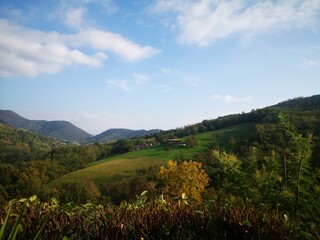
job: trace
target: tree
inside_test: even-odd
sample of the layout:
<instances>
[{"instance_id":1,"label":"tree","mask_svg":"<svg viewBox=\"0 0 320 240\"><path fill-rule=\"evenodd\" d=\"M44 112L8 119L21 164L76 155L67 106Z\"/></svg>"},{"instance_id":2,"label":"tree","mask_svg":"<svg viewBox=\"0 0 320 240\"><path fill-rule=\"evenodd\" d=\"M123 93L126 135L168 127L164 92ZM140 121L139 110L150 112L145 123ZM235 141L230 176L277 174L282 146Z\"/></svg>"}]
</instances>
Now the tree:
<instances>
[{"instance_id":1,"label":"tree","mask_svg":"<svg viewBox=\"0 0 320 240\"><path fill-rule=\"evenodd\" d=\"M194 135L191 135L187 137L184 142L185 142L186 145L191 147L198 146L198 142Z\"/></svg>"},{"instance_id":2,"label":"tree","mask_svg":"<svg viewBox=\"0 0 320 240\"><path fill-rule=\"evenodd\" d=\"M296 131L294 127L284 116L280 114L279 116L279 126L283 129L283 133L285 137L286 143L289 145L284 153L285 166L289 164L288 173L286 169L284 169L286 178L288 178L288 184L286 181L285 186L286 188L291 185L294 189L294 199L293 215L296 217L297 212L299 208L301 197L301 191L309 189L312 184L312 180L309 178L310 172L310 161L312 153L312 134L308 133L306 137L304 137Z\"/></svg>"},{"instance_id":3,"label":"tree","mask_svg":"<svg viewBox=\"0 0 320 240\"><path fill-rule=\"evenodd\" d=\"M130 141L123 139L124 140L119 140L115 143L113 148L112 151L113 154L122 154L133 150L134 146L133 145Z\"/></svg>"},{"instance_id":4,"label":"tree","mask_svg":"<svg viewBox=\"0 0 320 240\"><path fill-rule=\"evenodd\" d=\"M208 184L209 180L208 176L202 168L202 164L198 162L191 161L185 161L179 164L175 161L170 161L167 162L166 166L162 166L158 175L162 186L162 193L166 199L170 199L178 197L181 197L184 192L188 198L188 199L197 203L201 202L201 194L205 189Z\"/></svg>"}]
</instances>

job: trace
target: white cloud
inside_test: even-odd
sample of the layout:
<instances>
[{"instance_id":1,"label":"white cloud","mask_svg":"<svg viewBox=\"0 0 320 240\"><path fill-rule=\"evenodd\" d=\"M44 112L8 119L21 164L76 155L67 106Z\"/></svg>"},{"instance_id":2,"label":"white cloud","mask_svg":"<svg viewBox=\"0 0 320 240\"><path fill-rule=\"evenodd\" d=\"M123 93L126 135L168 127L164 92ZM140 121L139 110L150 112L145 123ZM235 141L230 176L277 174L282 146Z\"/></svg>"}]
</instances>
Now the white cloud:
<instances>
[{"instance_id":1,"label":"white cloud","mask_svg":"<svg viewBox=\"0 0 320 240\"><path fill-rule=\"evenodd\" d=\"M73 34L64 34L56 32L45 32L22 27L11 23L5 20L0 19L0 27L1 31L0 40L0 57L3 61L0 61L0 76L5 77L11 77L20 76L33 77L43 73L55 73L61 71L64 67L72 65L85 65L91 67L99 67L107 57L106 52L110 51L129 61L136 61L151 56L159 51L149 46L141 46L117 34L92 28L85 30L81 30L77 33ZM73 20L75 25L78 20Z\"/></svg>"},{"instance_id":2,"label":"white cloud","mask_svg":"<svg viewBox=\"0 0 320 240\"><path fill-rule=\"evenodd\" d=\"M107 56L103 53L98 52L92 55L88 55L76 49L70 49L63 41L63 35L53 32L47 33L28 29L15 25L11 24L4 20L0 20L0 28L3 32L0 36L0 54L1 58L6 60L0 62L0 75L5 77L24 76L31 77L36 76L41 73L53 73L58 72L65 66L76 64L82 64L94 67L99 67Z\"/></svg>"},{"instance_id":3,"label":"white cloud","mask_svg":"<svg viewBox=\"0 0 320 240\"><path fill-rule=\"evenodd\" d=\"M172 91L172 87L167 85L159 85L158 87L162 93L166 93Z\"/></svg>"},{"instance_id":4,"label":"white cloud","mask_svg":"<svg viewBox=\"0 0 320 240\"><path fill-rule=\"evenodd\" d=\"M320 62L310 59L304 59L301 65L303 68L320 68Z\"/></svg>"},{"instance_id":5,"label":"white cloud","mask_svg":"<svg viewBox=\"0 0 320 240\"><path fill-rule=\"evenodd\" d=\"M138 73L134 73L133 76L135 79L135 83L138 85L143 85L148 81L150 80L150 77L144 74Z\"/></svg>"},{"instance_id":6,"label":"white cloud","mask_svg":"<svg viewBox=\"0 0 320 240\"><path fill-rule=\"evenodd\" d=\"M73 8L74 6L81 7L86 7L90 5L95 5L102 11L109 14L111 13L115 13L117 11L117 7L112 0L60 0L59 3L59 10L62 11Z\"/></svg>"},{"instance_id":7,"label":"white cloud","mask_svg":"<svg viewBox=\"0 0 320 240\"><path fill-rule=\"evenodd\" d=\"M68 11L67 12L65 16L65 22L67 26L75 28L79 28L84 24L83 17L83 16L87 10L84 8L74 8L76 9L71 9Z\"/></svg>"},{"instance_id":8,"label":"white cloud","mask_svg":"<svg viewBox=\"0 0 320 240\"><path fill-rule=\"evenodd\" d=\"M215 0L182 1L176 0L158 0L151 10L156 13L173 13L175 17L175 23L179 28L178 40L182 43L191 44L195 44L199 46L207 46L218 39L227 37L232 34L239 33L250 35L266 32L295 27L303 27L307 25L312 26L320 20L318 18L320 10L320 5L319 0L298 0L254 1L249 5L247 1Z\"/></svg>"},{"instance_id":9,"label":"white cloud","mask_svg":"<svg viewBox=\"0 0 320 240\"><path fill-rule=\"evenodd\" d=\"M108 84L116 87L119 88L124 91L128 92L132 91L132 89L128 83L127 81L123 80L108 80L107 82Z\"/></svg>"},{"instance_id":10,"label":"white cloud","mask_svg":"<svg viewBox=\"0 0 320 240\"><path fill-rule=\"evenodd\" d=\"M253 98L250 96L240 98L235 96L229 95L230 94L225 95L215 94L216 95L212 95L210 98L215 101L220 101L228 103L246 102L248 102L252 100Z\"/></svg>"},{"instance_id":11,"label":"white cloud","mask_svg":"<svg viewBox=\"0 0 320 240\"><path fill-rule=\"evenodd\" d=\"M155 54L159 52L159 50L154 48L150 46L141 46L124 37L119 34L117 34L106 31L99 30L94 28L82 30L75 34L67 36L67 38L70 44L76 47L86 46L90 46L91 48L100 50L105 51L113 51L118 55L129 61L135 61L146 58Z\"/></svg>"},{"instance_id":12,"label":"white cloud","mask_svg":"<svg viewBox=\"0 0 320 240\"><path fill-rule=\"evenodd\" d=\"M176 79L178 79L183 82L187 84L195 87L199 85L201 81L196 77L192 75L188 74L186 74L182 72L178 69L174 69L167 67L158 67L159 70L160 68L161 73L168 76L173 77Z\"/></svg>"}]
</instances>

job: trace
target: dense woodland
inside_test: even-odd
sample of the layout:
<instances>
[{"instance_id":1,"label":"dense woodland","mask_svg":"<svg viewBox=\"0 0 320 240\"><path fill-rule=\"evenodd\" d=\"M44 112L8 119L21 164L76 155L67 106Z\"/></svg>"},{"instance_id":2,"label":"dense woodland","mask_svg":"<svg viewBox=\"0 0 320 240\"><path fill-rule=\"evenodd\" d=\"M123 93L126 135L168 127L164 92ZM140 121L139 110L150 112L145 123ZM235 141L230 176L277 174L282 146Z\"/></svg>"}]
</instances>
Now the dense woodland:
<instances>
[{"instance_id":1,"label":"dense woodland","mask_svg":"<svg viewBox=\"0 0 320 240\"><path fill-rule=\"evenodd\" d=\"M241 239L277 239L320 239L320 95L307 98L298 98L281 103L271 107L240 114L231 115L168 131L161 131L151 136L102 144L98 143L80 146L69 146L50 138L42 137L24 130L11 128L5 124L0 124L0 202L4 207L0 214L0 219L4 219L9 210L8 201L12 199L27 198L33 195L38 195L30 200L11 202L14 211L20 212L24 204L28 203L26 214L30 212L42 215L41 219L25 220L22 224L28 237L34 236L44 222L43 218L48 218L53 224L43 232L45 240L49 235L53 239L65 236L70 238L97 239L234 239L236 235ZM167 165L137 169L135 177L127 181L108 182L97 184L90 182L85 186L81 184L67 182L59 186L51 187L50 182L68 173L84 168L89 164L113 156L136 150L134 146L163 146L165 152L178 146L168 146L168 139L181 139L189 149L196 145L198 134L222 129L244 123L252 123L254 130L239 139L231 138L224 144L213 144L205 151L190 158L185 158L182 154L173 159L168 159ZM168 218L174 224L180 223L180 232L171 228ZM92 222L84 221L82 213L93 217ZM58 231L59 217L62 219L60 225L69 230ZM31 229L29 221L34 221L39 228ZM41 212L45 204L54 210ZM139 224L145 218L157 220ZM109 234L103 227L109 226ZM72 213L73 218L63 213ZM13 226L15 219L8 225ZM161 227L159 218L163 218Z\"/></svg>"}]
</instances>

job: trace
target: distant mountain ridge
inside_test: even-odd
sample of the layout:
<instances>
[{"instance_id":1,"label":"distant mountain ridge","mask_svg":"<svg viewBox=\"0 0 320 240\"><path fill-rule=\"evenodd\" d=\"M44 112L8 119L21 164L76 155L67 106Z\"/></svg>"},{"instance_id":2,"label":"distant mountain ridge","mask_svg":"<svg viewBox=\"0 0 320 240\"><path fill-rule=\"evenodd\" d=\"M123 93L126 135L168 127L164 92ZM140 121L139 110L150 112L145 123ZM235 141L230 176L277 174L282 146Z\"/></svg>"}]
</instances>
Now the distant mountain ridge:
<instances>
[{"instance_id":1,"label":"distant mountain ridge","mask_svg":"<svg viewBox=\"0 0 320 240\"><path fill-rule=\"evenodd\" d=\"M113 128L115 129L110 129L102 133L87 139L88 142L97 142L101 143L115 141L123 139L128 139L132 138L145 136L154 134L160 131L159 129L145 130L133 130L121 128Z\"/></svg>"},{"instance_id":2,"label":"distant mountain ridge","mask_svg":"<svg viewBox=\"0 0 320 240\"><path fill-rule=\"evenodd\" d=\"M235 114L219 117L215 119L204 120L200 123L188 126L184 128L168 130L165 132L173 132L177 137L182 137L192 133L195 129L199 132L210 131L232 126L232 125L249 122L260 122L267 117L266 111L274 111L275 114L283 112L292 116L292 120L297 119L300 125L313 124L313 132L317 134L320 133L320 94L309 97L300 97L287 100L271 106L255 110L248 113L239 114ZM69 122L63 121L29 120L10 110L0 110L0 123L3 122L13 127L26 129L44 136L54 137L60 140L71 141L75 141L88 144L97 142L102 143L138 137L142 137L148 135L152 135L161 131L160 129L144 130L133 130L121 128L116 128L105 131L100 134L93 136ZM311 116L307 111L312 111Z\"/></svg>"},{"instance_id":3,"label":"distant mountain ridge","mask_svg":"<svg viewBox=\"0 0 320 240\"><path fill-rule=\"evenodd\" d=\"M147 130L133 130L121 128L110 129L100 134L93 136L69 122L67 121L57 121L35 120L30 120L25 118L10 110L0 110L0 121L7 124L12 127L25 129L43 136L53 137L59 140L68 141L75 141L81 143L94 143L96 142L103 143L125 139L144 136L149 135L156 133L160 131L159 129Z\"/></svg>"},{"instance_id":4,"label":"distant mountain ridge","mask_svg":"<svg viewBox=\"0 0 320 240\"><path fill-rule=\"evenodd\" d=\"M10 110L0 110L0 120L12 127L25 129L43 136L47 136L56 138L60 140L67 141L79 141L79 142L83 141L89 137L91 137L91 135L78 127L67 121L57 121L35 120L30 120L25 118Z\"/></svg>"}]
</instances>

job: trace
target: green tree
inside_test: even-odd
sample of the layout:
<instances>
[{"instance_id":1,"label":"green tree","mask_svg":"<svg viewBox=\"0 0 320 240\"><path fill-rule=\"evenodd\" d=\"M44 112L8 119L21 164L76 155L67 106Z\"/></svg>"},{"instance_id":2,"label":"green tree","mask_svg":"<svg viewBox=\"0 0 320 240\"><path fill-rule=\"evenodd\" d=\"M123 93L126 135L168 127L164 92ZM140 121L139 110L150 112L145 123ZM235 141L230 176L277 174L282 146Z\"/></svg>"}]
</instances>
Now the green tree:
<instances>
[{"instance_id":1,"label":"green tree","mask_svg":"<svg viewBox=\"0 0 320 240\"><path fill-rule=\"evenodd\" d=\"M130 141L126 140L118 140L114 145L112 151L113 154L120 154L128 152L133 150L134 146L133 145Z\"/></svg>"},{"instance_id":2,"label":"green tree","mask_svg":"<svg viewBox=\"0 0 320 240\"><path fill-rule=\"evenodd\" d=\"M291 188L294 193L294 197L293 214L295 217L299 209L299 205L301 200L301 193L307 191L305 190L310 189L310 185L312 184L312 180L309 175L310 175L310 163L312 152L312 134L308 133L305 137L298 133L294 127L284 116L280 114L279 117L279 124L282 129L286 141L287 147L283 150L284 158L284 172L285 188Z\"/></svg>"},{"instance_id":3,"label":"green tree","mask_svg":"<svg viewBox=\"0 0 320 240\"><path fill-rule=\"evenodd\" d=\"M187 146L192 146L190 147L198 146L198 142L195 136L193 135L188 136L185 140L186 141L184 141Z\"/></svg>"}]
</instances>

